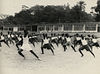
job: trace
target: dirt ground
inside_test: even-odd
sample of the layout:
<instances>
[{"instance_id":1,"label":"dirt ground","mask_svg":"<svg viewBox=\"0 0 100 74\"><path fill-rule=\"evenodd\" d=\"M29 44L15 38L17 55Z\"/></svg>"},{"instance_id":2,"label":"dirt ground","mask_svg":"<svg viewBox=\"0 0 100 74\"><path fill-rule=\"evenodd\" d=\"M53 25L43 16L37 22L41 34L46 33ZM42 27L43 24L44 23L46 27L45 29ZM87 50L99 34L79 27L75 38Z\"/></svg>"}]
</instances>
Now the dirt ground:
<instances>
[{"instance_id":1,"label":"dirt ground","mask_svg":"<svg viewBox=\"0 0 100 74\"><path fill-rule=\"evenodd\" d=\"M45 54L41 54L40 45L41 44L36 44L36 47L32 49L36 52L36 53L41 59L43 61L38 61L32 54L26 51L23 52L23 53L26 57L25 61L21 56L18 55L17 50L15 46L16 45L11 44L9 49L3 42L2 46L4 47L0 47L0 74L52 74L50 73L55 74L66 74L64 73L69 74L100 74L100 48L93 47L93 51L96 56L95 58L88 52L85 50L83 50L84 56L85 57L81 57L80 53L78 51L78 47L76 48L77 52L74 52L71 47L68 47L68 50L65 52L64 52L62 47L61 46L57 47L58 46L54 45L55 48L54 53L55 51L55 55L52 55L51 51L47 50L45 50Z\"/></svg>"}]
</instances>

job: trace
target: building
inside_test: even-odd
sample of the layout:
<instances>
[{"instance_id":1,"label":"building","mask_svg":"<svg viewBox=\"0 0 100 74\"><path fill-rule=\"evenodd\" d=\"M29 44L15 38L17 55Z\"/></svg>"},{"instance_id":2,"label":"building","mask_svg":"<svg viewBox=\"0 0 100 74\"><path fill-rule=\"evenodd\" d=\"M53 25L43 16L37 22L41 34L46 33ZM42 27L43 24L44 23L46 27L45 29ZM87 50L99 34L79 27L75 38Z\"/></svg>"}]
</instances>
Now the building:
<instances>
[{"instance_id":1,"label":"building","mask_svg":"<svg viewBox=\"0 0 100 74\"><path fill-rule=\"evenodd\" d=\"M25 25L8 25L2 26L1 25L0 30L5 31L17 31L15 32L19 31L23 31L25 29L30 30L28 31L41 33L44 32L42 33L50 32L48 33L52 32L56 33L55 32L61 33L59 32L100 32L100 22L86 22L84 23L60 23L56 24L58 23L54 24L50 23L52 24L44 24L46 23L39 24Z\"/></svg>"},{"instance_id":2,"label":"building","mask_svg":"<svg viewBox=\"0 0 100 74\"><path fill-rule=\"evenodd\" d=\"M37 29L38 32L100 32L100 22L87 22L85 23L66 23L52 24L43 24L38 26Z\"/></svg>"}]
</instances>

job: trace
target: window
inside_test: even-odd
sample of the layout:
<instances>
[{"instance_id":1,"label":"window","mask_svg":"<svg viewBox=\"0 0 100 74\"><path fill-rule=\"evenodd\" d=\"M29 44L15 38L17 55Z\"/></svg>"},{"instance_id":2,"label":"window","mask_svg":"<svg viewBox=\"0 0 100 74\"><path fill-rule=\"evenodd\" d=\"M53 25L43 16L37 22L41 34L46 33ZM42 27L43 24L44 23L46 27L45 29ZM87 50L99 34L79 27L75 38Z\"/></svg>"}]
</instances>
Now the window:
<instances>
[{"instance_id":1,"label":"window","mask_svg":"<svg viewBox=\"0 0 100 74\"><path fill-rule=\"evenodd\" d=\"M17 27L13 27L13 31L16 32L17 32L19 28Z\"/></svg>"},{"instance_id":2,"label":"window","mask_svg":"<svg viewBox=\"0 0 100 74\"><path fill-rule=\"evenodd\" d=\"M4 30L8 30L7 26L6 28L5 26Z\"/></svg>"},{"instance_id":3,"label":"window","mask_svg":"<svg viewBox=\"0 0 100 74\"><path fill-rule=\"evenodd\" d=\"M46 25L46 31L53 31L53 25Z\"/></svg>"},{"instance_id":4,"label":"window","mask_svg":"<svg viewBox=\"0 0 100 74\"><path fill-rule=\"evenodd\" d=\"M54 29L56 31L58 31L58 26L55 26Z\"/></svg>"},{"instance_id":5,"label":"window","mask_svg":"<svg viewBox=\"0 0 100 74\"><path fill-rule=\"evenodd\" d=\"M13 31L13 28L9 28L9 31Z\"/></svg>"},{"instance_id":6,"label":"window","mask_svg":"<svg viewBox=\"0 0 100 74\"><path fill-rule=\"evenodd\" d=\"M83 24L75 24L74 26L74 30L77 31L82 31L84 26Z\"/></svg>"},{"instance_id":7,"label":"window","mask_svg":"<svg viewBox=\"0 0 100 74\"><path fill-rule=\"evenodd\" d=\"M24 27L20 27L19 29L20 31L24 31Z\"/></svg>"},{"instance_id":8,"label":"window","mask_svg":"<svg viewBox=\"0 0 100 74\"><path fill-rule=\"evenodd\" d=\"M31 31L31 26L26 26L26 30Z\"/></svg>"},{"instance_id":9,"label":"window","mask_svg":"<svg viewBox=\"0 0 100 74\"><path fill-rule=\"evenodd\" d=\"M45 26L41 25L42 26L38 26L38 30L40 31L44 31L45 30Z\"/></svg>"},{"instance_id":10,"label":"window","mask_svg":"<svg viewBox=\"0 0 100 74\"><path fill-rule=\"evenodd\" d=\"M61 31L62 29L62 25L55 25L54 28L55 31Z\"/></svg>"},{"instance_id":11,"label":"window","mask_svg":"<svg viewBox=\"0 0 100 74\"><path fill-rule=\"evenodd\" d=\"M88 24L85 26L85 30L88 31L95 31L96 29L96 24Z\"/></svg>"},{"instance_id":12,"label":"window","mask_svg":"<svg viewBox=\"0 0 100 74\"><path fill-rule=\"evenodd\" d=\"M64 26L64 30L72 30L72 24L67 24L65 25Z\"/></svg>"}]
</instances>

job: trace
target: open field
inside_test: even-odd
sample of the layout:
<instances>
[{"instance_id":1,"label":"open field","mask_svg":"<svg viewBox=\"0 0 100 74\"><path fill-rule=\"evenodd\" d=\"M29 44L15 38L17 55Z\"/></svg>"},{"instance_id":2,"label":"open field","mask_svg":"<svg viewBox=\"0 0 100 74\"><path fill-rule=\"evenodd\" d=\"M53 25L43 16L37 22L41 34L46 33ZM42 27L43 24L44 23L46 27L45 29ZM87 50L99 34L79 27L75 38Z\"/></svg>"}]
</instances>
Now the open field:
<instances>
[{"instance_id":1,"label":"open field","mask_svg":"<svg viewBox=\"0 0 100 74\"><path fill-rule=\"evenodd\" d=\"M93 51L96 56L96 58L93 57L90 53L85 51L85 49L83 52L85 56L82 58L80 54L77 49L76 47L77 52L75 52L71 49L73 48L68 47L68 50L65 52L64 52L62 47L61 46L57 47L58 46L54 45L55 49L54 52L55 50L55 55L52 55L51 51L49 51L45 50L45 54L42 55L41 52L40 48L40 44L36 44L36 47L34 48L33 49L41 59L43 61L38 61L34 56L29 53L30 52L25 51L22 53L26 56L26 60L22 60L24 59L22 57L18 55L17 50L15 46L16 45L11 44L10 46L12 47L8 48L5 44L1 44L4 46L0 48L1 52L0 50L0 60L1 58L0 65L0 74L51 74L49 73L56 74L66 74L64 73L71 74L90 74L88 73L93 74L100 74L100 48L98 49L95 47L94 46Z\"/></svg>"},{"instance_id":2,"label":"open field","mask_svg":"<svg viewBox=\"0 0 100 74\"><path fill-rule=\"evenodd\" d=\"M17 50L15 46L16 45L11 44L9 49L3 42L2 45L4 47L0 47L0 60L1 58L0 65L0 74L51 74L49 73L56 74L66 74L64 73L73 74L85 74L89 73L94 74L100 74L100 47L98 50L95 46L93 49L93 51L96 56L96 58L93 57L90 53L85 51L85 49L83 52L85 56L84 55L83 59L78 51L78 48L76 48L77 52L75 52L71 49L73 48L68 47L68 49L65 53L63 50L62 46L56 47L58 46L54 45L55 48L54 53L55 51L55 55L52 55L51 51L45 50L45 54L43 55L41 54L40 45L41 44L36 44L36 47L34 48L33 49L41 59L43 61L38 61L34 56L29 53L30 52L25 51L22 53L26 56L26 60L22 60L24 59L22 57L18 55ZM90 33L88 34L94 34L99 37L100 37L100 33ZM87 35L88 33L84 33ZM75 33L70 33L73 34ZM100 39L99 40L100 42Z\"/></svg>"}]
</instances>

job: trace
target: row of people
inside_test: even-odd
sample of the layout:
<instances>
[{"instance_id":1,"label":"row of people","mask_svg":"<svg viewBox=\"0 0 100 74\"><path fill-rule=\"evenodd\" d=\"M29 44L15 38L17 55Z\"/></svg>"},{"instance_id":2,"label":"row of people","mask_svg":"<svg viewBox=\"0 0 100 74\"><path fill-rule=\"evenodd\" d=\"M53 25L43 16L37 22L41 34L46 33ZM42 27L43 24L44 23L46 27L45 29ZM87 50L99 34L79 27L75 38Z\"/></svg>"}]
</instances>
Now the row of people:
<instances>
[{"instance_id":1,"label":"row of people","mask_svg":"<svg viewBox=\"0 0 100 74\"><path fill-rule=\"evenodd\" d=\"M61 35L53 37L48 37L47 35L43 34L38 37L39 36L34 35L30 35L29 36L28 31L25 30L24 33L24 35L20 34L20 35L12 33L9 33L8 31L8 35L6 37L1 33L0 45L3 41L8 47L10 47L8 42L10 42L11 45L11 43L14 44L14 42L18 50L18 54L21 55L25 60L25 57L22 52L23 51L25 50L31 52L29 53L33 54L39 61L40 59L37 55L32 49L34 48L31 47L31 43L35 48L35 41L36 43L41 42L41 51L43 55L44 53L44 49L48 49L52 51L50 52L52 52L54 56L54 49L55 49L53 45L54 43L59 47L60 44L64 49L65 52L68 48L67 47L67 46L71 46L75 53L76 51L76 46L79 45L80 45L79 49L78 49L81 55L82 58L84 55L82 52L82 50L86 49L88 51L95 57L95 56L92 50L94 48L92 48L93 46L100 47L98 43L98 42L97 38L93 35L91 36L89 35L85 36L77 34L76 34L72 36L68 34L63 34L60 36Z\"/></svg>"}]
</instances>

